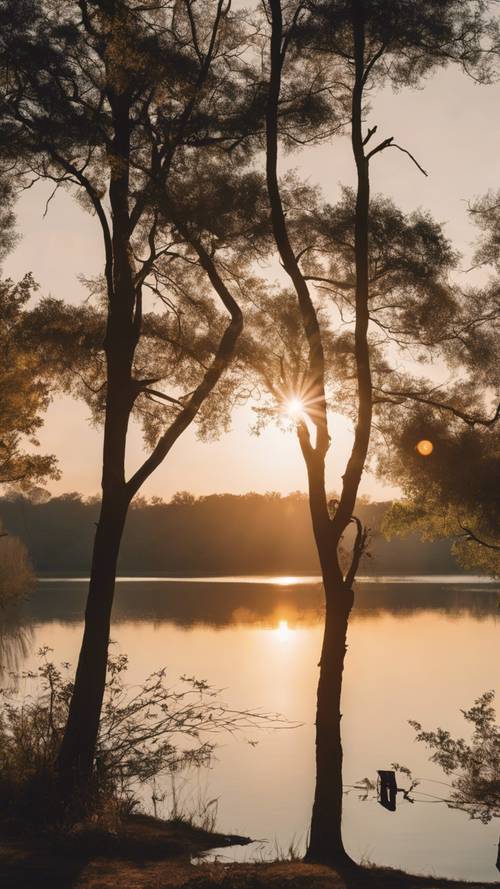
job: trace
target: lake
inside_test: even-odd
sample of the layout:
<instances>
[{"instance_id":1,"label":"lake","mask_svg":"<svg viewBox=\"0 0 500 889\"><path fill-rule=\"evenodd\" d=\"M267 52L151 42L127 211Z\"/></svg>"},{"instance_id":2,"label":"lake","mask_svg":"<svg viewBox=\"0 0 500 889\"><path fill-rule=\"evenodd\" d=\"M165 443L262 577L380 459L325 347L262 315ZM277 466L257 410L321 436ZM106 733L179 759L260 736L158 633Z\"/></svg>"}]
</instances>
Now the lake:
<instances>
[{"instance_id":1,"label":"lake","mask_svg":"<svg viewBox=\"0 0 500 889\"><path fill-rule=\"evenodd\" d=\"M205 679L223 691L222 697L229 706L277 711L302 724L298 728L253 730L244 736L222 736L213 767L178 783L176 790L185 808L194 810L201 801L218 800L217 826L226 832L247 834L259 841L253 846L221 852L221 857L241 859L274 857L278 849L285 853L292 842L298 851L304 850L313 793L314 765L314 709L322 627L322 592L317 577L243 578L124 578L118 582L111 637L129 658L128 682L135 683L165 664L173 685L182 673ZM467 736L467 727L460 712L485 691L499 685L498 590L479 578L366 578L357 584L356 603L350 626L344 678L343 713L344 775L346 785L353 785L365 777L376 780L377 769L387 769L393 761L407 765L421 782L413 805L398 796L397 812L388 812L373 796L364 802L353 788L346 794L344 824L346 846L354 859L399 867L415 872L490 882L499 879L496 867L498 823L480 824L435 799L447 793L446 776L429 761L425 747L416 743L407 719L416 719L430 730L442 725L456 736ZM42 579L24 607L23 626L5 634L4 659L24 670L37 666L36 651L44 644L54 649L53 660L76 662L87 586L84 579ZM159 813L167 816L171 802L167 796ZM150 789L144 788L144 803L150 805ZM21 682L20 694L29 687Z\"/></svg>"}]
</instances>

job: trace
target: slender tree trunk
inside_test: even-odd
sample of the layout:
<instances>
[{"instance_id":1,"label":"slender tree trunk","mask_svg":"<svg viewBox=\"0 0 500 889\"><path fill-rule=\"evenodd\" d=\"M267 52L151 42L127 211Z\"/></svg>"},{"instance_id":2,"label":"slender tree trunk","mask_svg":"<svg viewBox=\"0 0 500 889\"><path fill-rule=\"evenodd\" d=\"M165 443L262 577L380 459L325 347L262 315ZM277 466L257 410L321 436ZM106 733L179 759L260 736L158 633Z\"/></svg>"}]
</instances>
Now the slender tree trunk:
<instances>
[{"instance_id":1,"label":"slender tree trunk","mask_svg":"<svg viewBox=\"0 0 500 889\"><path fill-rule=\"evenodd\" d=\"M92 776L101 709L105 686L111 615L115 584L117 559L129 500L123 491L103 495L101 512L95 536L90 583L85 616L85 626L67 724L58 759L58 769L70 793L77 784L80 788L88 787Z\"/></svg>"},{"instance_id":2,"label":"slender tree trunk","mask_svg":"<svg viewBox=\"0 0 500 889\"><path fill-rule=\"evenodd\" d=\"M342 769L343 755L341 733L341 694L348 622L352 601L352 593L342 585L328 588L325 584L326 606L325 624L317 695L316 730L316 783L309 842L306 859L335 866L344 866L352 863L344 848L342 836L342 817L343 795Z\"/></svg>"},{"instance_id":3,"label":"slender tree trunk","mask_svg":"<svg viewBox=\"0 0 500 889\"><path fill-rule=\"evenodd\" d=\"M311 482L309 466L309 492L316 542L322 567L326 601L326 618L318 688L316 730L316 785L309 846L307 856L311 860L337 865L353 864L343 846L341 827L343 786L342 777L341 696L348 621L353 602L352 584L362 551L363 537L360 525L353 549L352 564L344 580L338 562L338 547L343 533L352 519L360 481L366 459L370 437L372 416L372 390L368 336L369 316L369 157L365 156L362 128L362 107L365 78L365 17L364 0L352 0L351 11L355 66L355 76L352 97L352 146L357 172L357 192L355 218L356 311L354 337L358 392L358 413L353 447L344 475L340 500L329 524L328 534L318 534L315 524L313 503L320 501Z\"/></svg>"},{"instance_id":4,"label":"slender tree trunk","mask_svg":"<svg viewBox=\"0 0 500 889\"><path fill-rule=\"evenodd\" d=\"M117 563L126 517L132 493L126 483L124 469L127 429L133 402L131 376L131 350L123 347L130 338L130 324L121 312L110 312L106 344L108 383L104 437L101 511L95 534L89 590L85 615L84 632L66 727L58 758L58 771L69 789L78 785L84 796L92 775L101 709L105 686L111 615L115 586Z\"/></svg>"},{"instance_id":5,"label":"slender tree trunk","mask_svg":"<svg viewBox=\"0 0 500 889\"><path fill-rule=\"evenodd\" d=\"M316 442L312 442L307 424L301 421L296 428L308 473L310 510L316 545L321 565L326 599L326 618L318 688L316 730L316 787L307 859L335 865L354 864L344 850L341 831L342 811L342 756L340 703L348 621L353 602L352 586L363 547L364 536L359 522L351 566L344 580L338 559L338 547L344 531L353 520L356 499L369 445L372 411L372 392L368 338L369 304L369 156L365 156L362 132L362 105L365 80L365 17L364 0L351 0L351 12L355 67L352 97L352 145L358 180L355 220L355 255L356 275L354 348L356 363L358 391L358 409L353 448L343 476L342 491L333 516L329 514L325 483L325 457L330 444L325 393L325 363L321 331L315 307L288 234L277 174L278 140L278 113L282 71L289 34L284 34L281 0L268 0L271 17L270 72L266 126L266 173L274 237L285 269L294 285L309 350L309 387L314 396L314 410L309 417L316 430Z\"/></svg>"},{"instance_id":6,"label":"slender tree trunk","mask_svg":"<svg viewBox=\"0 0 500 889\"><path fill-rule=\"evenodd\" d=\"M104 345L107 367L107 384L104 432L101 511L95 537L83 637L66 727L57 762L59 772L70 792L77 785L84 797L92 776L106 676L111 614L114 595L117 563L124 526L132 493L125 481L125 459L128 425L135 397L132 368L138 333L134 313L137 309L130 248L129 182L130 126L130 99L126 92L119 93L111 86L109 98L113 114L114 137L110 153L111 172L109 194L113 223L110 251L106 261L106 275L108 291L108 319Z\"/></svg>"},{"instance_id":7,"label":"slender tree trunk","mask_svg":"<svg viewBox=\"0 0 500 889\"><path fill-rule=\"evenodd\" d=\"M341 734L341 696L348 621L353 602L353 592L345 585L337 554L338 543L328 511L325 492L325 455L304 452L308 470L309 500L314 534L321 565L325 596L325 624L319 668L316 715L316 782L309 841L306 859L335 866L345 866L353 863L344 849L342 834L342 815L343 793L342 768L343 756Z\"/></svg>"}]
</instances>

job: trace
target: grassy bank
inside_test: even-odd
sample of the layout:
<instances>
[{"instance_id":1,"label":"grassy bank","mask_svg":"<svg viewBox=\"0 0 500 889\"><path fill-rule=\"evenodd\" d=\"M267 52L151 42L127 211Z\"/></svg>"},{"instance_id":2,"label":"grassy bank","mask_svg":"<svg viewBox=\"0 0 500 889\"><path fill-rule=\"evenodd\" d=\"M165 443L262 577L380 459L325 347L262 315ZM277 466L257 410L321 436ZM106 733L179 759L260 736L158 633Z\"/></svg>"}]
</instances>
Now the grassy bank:
<instances>
[{"instance_id":1,"label":"grassy bank","mask_svg":"<svg viewBox=\"0 0 500 889\"><path fill-rule=\"evenodd\" d=\"M119 834L86 828L61 837L54 833L14 835L4 831L0 838L0 868L2 889L260 889L266 887L273 889L474 889L484 889L484 884L412 876L391 869L359 867L344 873L338 873L324 867L294 862L250 864L204 863L195 865L190 862L210 849L251 842L247 838L209 832L181 821L163 822L144 816L131 816L124 824Z\"/></svg>"}]
</instances>

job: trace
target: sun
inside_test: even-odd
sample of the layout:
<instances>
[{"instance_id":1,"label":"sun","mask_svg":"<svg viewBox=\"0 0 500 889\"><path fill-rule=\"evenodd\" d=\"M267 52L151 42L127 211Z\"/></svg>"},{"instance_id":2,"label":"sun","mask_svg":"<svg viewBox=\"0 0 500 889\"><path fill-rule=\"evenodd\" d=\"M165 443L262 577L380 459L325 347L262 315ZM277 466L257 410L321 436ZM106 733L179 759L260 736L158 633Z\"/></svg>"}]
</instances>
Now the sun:
<instances>
[{"instance_id":1,"label":"sun","mask_svg":"<svg viewBox=\"0 0 500 889\"><path fill-rule=\"evenodd\" d=\"M286 402L285 407L285 411L290 418L294 420L300 419L304 412L304 404L302 400L298 397L294 396Z\"/></svg>"}]
</instances>

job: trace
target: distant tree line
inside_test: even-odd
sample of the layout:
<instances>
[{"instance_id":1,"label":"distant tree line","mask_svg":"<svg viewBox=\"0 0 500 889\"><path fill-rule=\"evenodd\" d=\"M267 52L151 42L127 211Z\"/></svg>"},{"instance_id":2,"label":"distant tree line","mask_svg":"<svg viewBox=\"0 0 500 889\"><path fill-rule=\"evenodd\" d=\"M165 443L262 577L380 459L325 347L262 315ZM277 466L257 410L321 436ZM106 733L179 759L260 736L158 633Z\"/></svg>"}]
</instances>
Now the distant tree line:
<instances>
[{"instance_id":1,"label":"distant tree line","mask_svg":"<svg viewBox=\"0 0 500 889\"><path fill-rule=\"evenodd\" d=\"M297 492L284 497L276 493L218 494L196 497L187 492L179 492L168 503L158 498L136 500L130 512L119 563L119 573L134 575L166 575L294 573L319 573L319 566L310 525L307 496ZM98 498L85 498L76 492L37 501L24 496L3 497L0 501L0 515L6 528L24 541L36 572L40 574L86 574L99 507ZM380 529L390 502L361 502L358 513L371 532L370 545L361 570L361 574L432 574L455 573L461 570L451 554L451 542L446 539L422 542L416 533L404 538L387 541Z\"/></svg>"}]
</instances>

